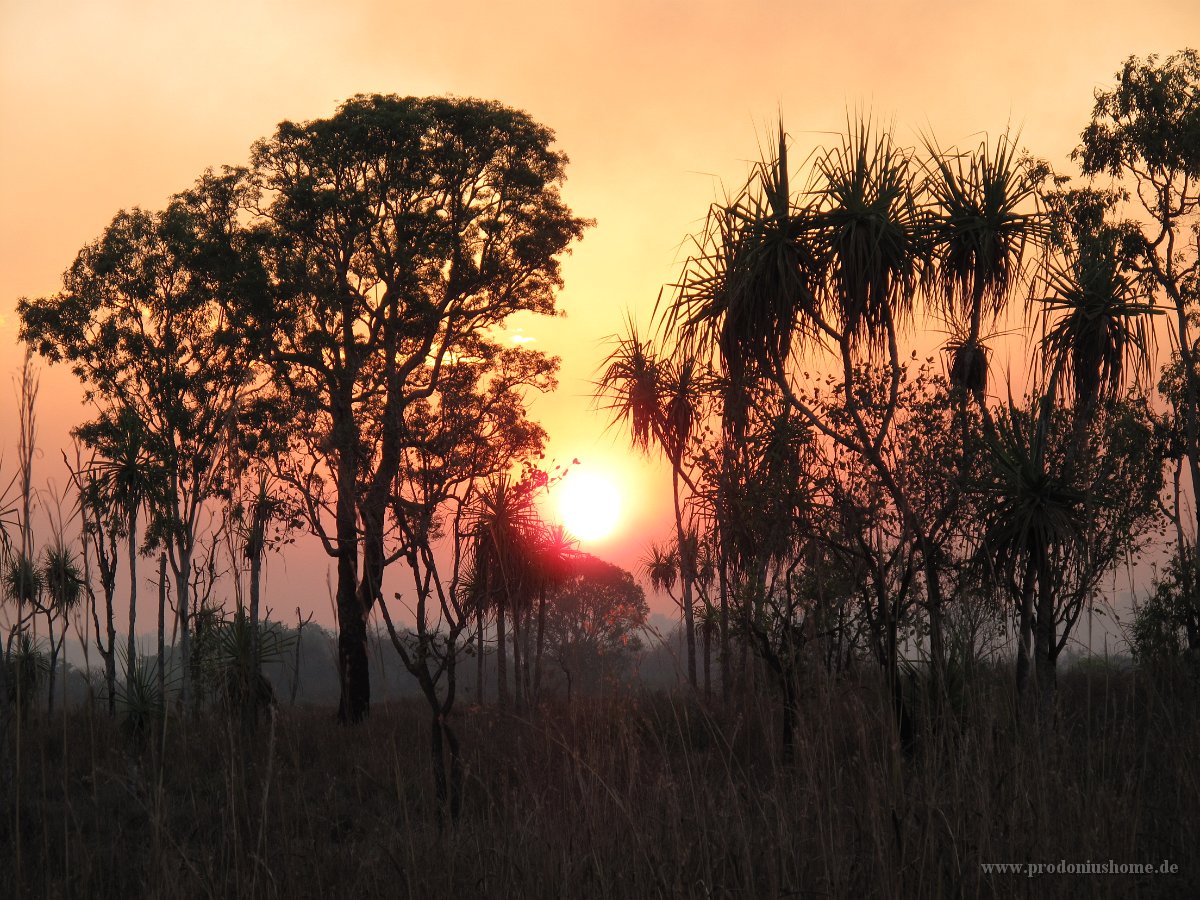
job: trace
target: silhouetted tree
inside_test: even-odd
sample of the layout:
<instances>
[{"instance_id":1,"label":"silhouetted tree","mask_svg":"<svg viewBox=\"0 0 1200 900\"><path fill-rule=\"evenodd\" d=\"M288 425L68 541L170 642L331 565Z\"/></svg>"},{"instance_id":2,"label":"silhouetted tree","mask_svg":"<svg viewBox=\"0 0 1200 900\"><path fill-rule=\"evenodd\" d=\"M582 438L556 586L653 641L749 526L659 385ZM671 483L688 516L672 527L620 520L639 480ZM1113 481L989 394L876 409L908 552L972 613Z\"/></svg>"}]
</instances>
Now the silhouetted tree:
<instances>
[{"instance_id":1,"label":"silhouetted tree","mask_svg":"<svg viewBox=\"0 0 1200 900\"><path fill-rule=\"evenodd\" d=\"M63 289L53 297L20 300L21 339L52 362L66 362L85 387L85 398L99 407L98 419L78 431L85 442L103 449L102 476L125 513L132 567L135 559L137 512L148 499L147 545L166 548L175 578L186 698L193 561L206 501L213 495L221 468L227 422L252 378L244 341L225 313L229 291L249 296L261 281L251 255L239 251L234 222L241 199L237 174L207 175L192 189L177 195L163 212L121 211L97 240L83 249L63 277Z\"/></svg>"},{"instance_id":2,"label":"silhouetted tree","mask_svg":"<svg viewBox=\"0 0 1200 900\"><path fill-rule=\"evenodd\" d=\"M294 479L311 496L308 518L337 564L340 664L344 688L340 714L343 721L361 720L369 706L366 621L381 593L394 485L407 448L420 444L406 423L411 405L436 394L447 362L472 352L474 339L518 311L551 313L560 282L558 257L588 224L573 215L558 196L567 157L551 148L552 133L523 113L483 100L375 96L352 97L330 119L281 124L274 136L255 145L252 172L274 286L273 300L241 317L269 336L267 359L305 431L317 437L300 450L317 455L322 469ZM326 503L333 513L331 527L321 513Z\"/></svg>"},{"instance_id":3,"label":"silhouetted tree","mask_svg":"<svg viewBox=\"0 0 1200 900\"><path fill-rule=\"evenodd\" d=\"M641 643L640 630L645 623L648 610L643 591L628 571L583 552L573 560L569 574L550 594L546 620L547 654L558 664L567 681L568 701L578 691L592 692L600 688L606 681L619 676Z\"/></svg>"},{"instance_id":4,"label":"silhouetted tree","mask_svg":"<svg viewBox=\"0 0 1200 900\"><path fill-rule=\"evenodd\" d=\"M1195 49L1186 49L1160 60L1157 56L1129 57L1118 71L1112 89L1097 91L1090 121L1073 156L1088 177L1106 175L1118 180L1118 188L1128 190L1134 208L1129 221L1121 223L1124 264L1146 293L1162 301L1173 314L1173 350L1178 359L1173 378L1173 403L1177 433L1176 457L1186 461L1192 486L1200 484L1200 359L1197 353L1196 316L1200 287L1200 149L1200 56ZM1177 527L1177 541L1181 552L1186 544L1200 566L1200 504L1193 503L1189 532ZM1191 579L1196 566L1184 566L1179 569L1187 602L1196 607L1200 589ZM1193 648L1200 647L1200 637L1190 637Z\"/></svg>"}]
</instances>

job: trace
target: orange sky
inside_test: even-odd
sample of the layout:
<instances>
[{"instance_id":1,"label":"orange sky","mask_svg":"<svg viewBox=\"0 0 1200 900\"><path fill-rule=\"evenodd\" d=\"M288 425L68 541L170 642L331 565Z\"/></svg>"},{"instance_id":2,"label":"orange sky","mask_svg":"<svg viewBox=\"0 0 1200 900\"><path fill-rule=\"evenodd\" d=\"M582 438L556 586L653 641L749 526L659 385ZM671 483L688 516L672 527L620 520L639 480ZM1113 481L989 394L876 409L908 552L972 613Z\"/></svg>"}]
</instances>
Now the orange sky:
<instances>
[{"instance_id":1,"label":"orange sky","mask_svg":"<svg viewBox=\"0 0 1200 900\"><path fill-rule=\"evenodd\" d=\"M736 186L781 111L801 156L843 126L847 108L866 108L893 122L904 144L931 129L943 144L976 144L979 132L1000 133L1009 122L1021 128L1024 146L1069 171L1067 156L1088 117L1094 89L1107 85L1125 56L1169 53L1200 41L1200 4L1196 0L952 2L654 2L431 2L274 0L0 0L0 375L0 442L6 482L15 450L15 398L7 377L19 364L14 307L18 296L52 293L73 256L124 206L160 207L210 165L245 162L249 146L282 119L321 118L354 93L453 94L494 98L528 111L556 132L571 161L566 196L576 213L598 221L565 264L562 320L521 322L538 347L564 356L560 390L533 408L553 436L549 456L610 470L626 484L628 511L621 535L595 551L632 568L649 540L664 537L669 496L664 473L637 462L589 402L590 380L627 308L645 322L661 285L677 276L683 237L697 229L722 183ZM40 481L62 478L57 448L86 413L70 373L42 367ZM289 599L279 593L298 580L292 564L273 563L273 599L282 611L302 602L329 616L325 596Z\"/></svg>"}]
</instances>

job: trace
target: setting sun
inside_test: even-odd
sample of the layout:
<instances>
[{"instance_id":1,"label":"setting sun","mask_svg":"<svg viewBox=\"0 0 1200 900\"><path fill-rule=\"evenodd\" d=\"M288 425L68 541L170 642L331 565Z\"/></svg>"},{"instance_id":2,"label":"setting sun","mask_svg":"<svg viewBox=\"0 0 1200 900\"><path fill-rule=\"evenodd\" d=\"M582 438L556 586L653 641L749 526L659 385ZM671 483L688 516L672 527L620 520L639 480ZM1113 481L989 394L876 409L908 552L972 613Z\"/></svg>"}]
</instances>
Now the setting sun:
<instances>
[{"instance_id":1,"label":"setting sun","mask_svg":"<svg viewBox=\"0 0 1200 900\"><path fill-rule=\"evenodd\" d=\"M620 516L620 498L618 489L612 479L601 473L592 471L572 471L563 480L557 491L559 516L565 528L582 541L596 541L605 538L614 530Z\"/></svg>"}]
</instances>

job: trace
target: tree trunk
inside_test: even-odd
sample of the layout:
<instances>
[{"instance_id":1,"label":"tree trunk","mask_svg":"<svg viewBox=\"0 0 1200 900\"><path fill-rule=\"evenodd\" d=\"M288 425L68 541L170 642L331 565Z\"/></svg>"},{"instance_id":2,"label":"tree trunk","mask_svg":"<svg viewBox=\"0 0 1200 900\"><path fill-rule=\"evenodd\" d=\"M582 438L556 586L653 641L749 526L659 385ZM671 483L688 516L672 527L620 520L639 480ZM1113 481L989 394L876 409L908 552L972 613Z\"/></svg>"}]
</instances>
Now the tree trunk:
<instances>
[{"instance_id":1,"label":"tree trunk","mask_svg":"<svg viewBox=\"0 0 1200 900\"><path fill-rule=\"evenodd\" d=\"M241 699L244 706L242 731L249 732L258 726L258 716L259 686L263 679L262 660L259 653L258 628L258 615L259 593L263 578L263 552L262 523L256 519L251 537L250 554L250 684L246 685L247 695Z\"/></svg>"},{"instance_id":2,"label":"tree trunk","mask_svg":"<svg viewBox=\"0 0 1200 900\"><path fill-rule=\"evenodd\" d=\"M179 626L180 664L180 699L185 709L191 700L191 683L190 596L193 549L189 539L185 539L180 542L179 550L180 566L176 574L177 592L177 619Z\"/></svg>"},{"instance_id":3,"label":"tree trunk","mask_svg":"<svg viewBox=\"0 0 1200 900\"><path fill-rule=\"evenodd\" d=\"M162 703L166 703L165 678L165 625L167 556L165 550L160 553L159 566L159 585L158 608L157 651L158 656L157 673L158 695Z\"/></svg>"},{"instance_id":4,"label":"tree trunk","mask_svg":"<svg viewBox=\"0 0 1200 900\"><path fill-rule=\"evenodd\" d=\"M720 552L719 575L720 607L719 664L721 679L721 689L723 699L728 700L732 683L730 664L729 616L728 601L728 557L724 537L720 537L722 543Z\"/></svg>"},{"instance_id":5,"label":"tree trunk","mask_svg":"<svg viewBox=\"0 0 1200 900\"><path fill-rule=\"evenodd\" d=\"M514 680L514 709L519 712L524 709L523 694L523 669L522 636L523 629L521 608L519 601L512 606L513 658Z\"/></svg>"},{"instance_id":6,"label":"tree trunk","mask_svg":"<svg viewBox=\"0 0 1200 900\"><path fill-rule=\"evenodd\" d=\"M338 719L343 725L357 723L365 717L369 709L370 689L365 620L359 603L358 588L358 544L359 538L354 497L357 476L353 448L346 445L345 440L339 440L338 491L336 507L337 577L338 652L340 691Z\"/></svg>"},{"instance_id":7,"label":"tree trunk","mask_svg":"<svg viewBox=\"0 0 1200 900\"><path fill-rule=\"evenodd\" d=\"M684 531L679 486L678 461L672 461L672 487L676 532L679 554L687 664L687 675L689 684L693 689L697 688L697 677L693 598L693 583L695 570L693 549L690 541Z\"/></svg>"},{"instance_id":8,"label":"tree trunk","mask_svg":"<svg viewBox=\"0 0 1200 900\"><path fill-rule=\"evenodd\" d=\"M130 575L127 651L127 678L133 678L136 660L136 632L137 574L137 540L136 536L137 516L137 507L128 511L128 566Z\"/></svg>"},{"instance_id":9,"label":"tree trunk","mask_svg":"<svg viewBox=\"0 0 1200 900\"><path fill-rule=\"evenodd\" d=\"M1039 583L1037 616L1036 620L1034 650L1036 662L1036 675L1040 706L1042 714L1048 714L1052 711L1056 690L1056 662L1057 652L1053 585L1048 573L1048 563L1043 563L1039 568L1038 579Z\"/></svg>"},{"instance_id":10,"label":"tree trunk","mask_svg":"<svg viewBox=\"0 0 1200 900\"><path fill-rule=\"evenodd\" d=\"M1027 702L1029 694L1029 686L1033 654L1034 590L1036 568L1032 556L1027 564L1022 583L1022 591L1019 618L1018 650L1016 676L1018 697L1022 704Z\"/></svg>"},{"instance_id":11,"label":"tree trunk","mask_svg":"<svg viewBox=\"0 0 1200 900\"><path fill-rule=\"evenodd\" d=\"M485 625L482 602L476 610L476 616L477 632L476 636L477 644L476 676L477 694L477 702L482 708L484 704L485 646L485 634L484 629Z\"/></svg>"},{"instance_id":12,"label":"tree trunk","mask_svg":"<svg viewBox=\"0 0 1200 900\"><path fill-rule=\"evenodd\" d=\"M56 683L56 671L58 654L61 644L56 645L54 637L53 617L47 612L47 622L49 646L51 651L49 668L47 673L48 689L48 698L47 717L52 716L54 709L54 690ZM66 624L64 619L63 637L65 640Z\"/></svg>"},{"instance_id":13,"label":"tree trunk","mask_svg":"<svg viewBox=\"0 0 1200 900\"><path fill-rule=\"evenodd\" d=\"M507 709L509 705L509 695L508 688L505 607L503 598L498 600L497 611L497 673L498 701L501 709Z\"/></svg>"},{"instance_id":14,"label":"tree trunk","mask_svg":"<svg viewBox=\"0 0 1200 900\"><path fill-rule=\"evenodd\" d=\"M545 632L546 604L546 587L543 583L540 589L539 594L538 623L536 645L536 658L534 672L533 695L533 702L536 704L540 698Z\"/></svg>"}]
</instances>

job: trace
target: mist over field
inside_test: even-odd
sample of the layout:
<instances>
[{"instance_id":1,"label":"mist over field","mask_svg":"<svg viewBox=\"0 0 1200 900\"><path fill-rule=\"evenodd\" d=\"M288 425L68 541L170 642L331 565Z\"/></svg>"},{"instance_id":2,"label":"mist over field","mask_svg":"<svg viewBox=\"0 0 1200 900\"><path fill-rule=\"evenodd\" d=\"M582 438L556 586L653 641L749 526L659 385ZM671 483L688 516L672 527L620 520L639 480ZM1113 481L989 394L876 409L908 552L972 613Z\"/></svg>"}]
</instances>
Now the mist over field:
<instances>
[{"instance_id":1,"label":"mist over field","mask_svg":"<svg viewBox=\"0 0 1200 900\"><path fill-rule=\"evenodd\" d=\"M189 6L0 3L0 268L0 365L12 380L0 416L0 897L1188 897L1200 895L1200 729L1200 54L1174 42L1200 25L1194 3L1024 3L995 9L937 2L918 11L875 2L809 10L771 1L740 9L709 2L411 9L364 1Z\"/></svg>"}]
</instances>

